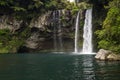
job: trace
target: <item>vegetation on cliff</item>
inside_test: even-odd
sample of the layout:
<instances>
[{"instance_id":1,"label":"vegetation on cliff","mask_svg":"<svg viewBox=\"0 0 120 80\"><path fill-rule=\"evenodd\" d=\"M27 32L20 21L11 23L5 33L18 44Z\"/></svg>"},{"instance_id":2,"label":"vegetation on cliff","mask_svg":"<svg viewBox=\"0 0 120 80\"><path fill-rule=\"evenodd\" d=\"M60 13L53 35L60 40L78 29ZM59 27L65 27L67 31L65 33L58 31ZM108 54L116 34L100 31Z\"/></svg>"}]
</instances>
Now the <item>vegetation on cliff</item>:
<instances>
[{"instance_id":1,"label":"vegetation on cliff","mask_svg":"<svg viewBox=\"0 0 120 80\"><path fill-rule=\"evenodd\" d=\"M65 8L66 4L67 5L65 0L0 0L0 11L1 9L0 14L11 14L16 15L17 18L27 18L29 19L38 15L38 13L43 13L49 10L53 10Z\"/></svg>"},{"instance_id":2,"label":"vegetation on cliff","mask_svg":"<svg viewBox=\"0 0 120 80\"><path fill-rule=\"evenodd\" d=\"M97 47L107 49L117 53L120 53L120 1L118 0L113 0L109 2L109 6L106 6L107 9L108 7L108 11L107 16L104 21L103 24L102 29L97 31L96 33L98 34L99 42L98 41L99 46Z\"/></svg>"},{"instance_id":3,"label":"vegetation on cliff","mask_svg":"<svg viewBox=\"0 0 120 80\"><path fill-rule=\"evenodd\" d=\"M30 27L30 23L33 18L36 18L40 16L41 15L45 14L47 12L56 10L67 9L67 10L72 9L76 7L74 4L70 3L66 0L26 0L28 1L24 0L0 0L0 53L16 53L21 46L24 46L25 42L25 41L29 36L30 38L31 31ZM20 23L16 23L17 21L22 22ZM74 7L71 6L74 5ZM19 26L16 25L19 24ZM4 19L3 17L4 15Z\"/></svg>"},{"instance_id":4,"label":"vegetation on cliff","mask_svg":"<svg viewBox=\"0 0 120 80\"><path fill-rule=\"evenodd\" d=\"M120 36L119 38L120 32L120 1L118 0L80 0L80 3L76 4L72 3L70 3L66 0L0 0L0 17L4 15L12 16L13 17L17 20L22 20L23 22L20 29L15 30L14 32L6 28L7 29L0 29L0 53L7 53L12 52L10 53L16 52L20 47L24 45L25 41L29 36L31 31L29 25L31 21L33 18L37 18L38 16L43 14L49 11L60 10L62 9L71 10L72 14L71 16L73 17L73 14L75 18L76 12L80 9L85 9L92 5L89 5L89 4L93 4L93 20L94 30L92 31L96 31L96 34L98 38L97 41L95 36L95 40L94 38L96 45L98 42L98 48L102 48L107 49L113 51L117 53L120 53ZM3 21L6 21L5 23L11 25L15 23L8 22L6 20L2 20L2 18L0 18L0 24L4 23ZM63 15L61 18L62 18L63 23L67 24L69 22L65 22ZM83 23L79 24L81 25L82 24L83 26ZM86 3L90 3L88 4ZM11 18L10 20L12 20Z\"/></svg>"}]
</instances>

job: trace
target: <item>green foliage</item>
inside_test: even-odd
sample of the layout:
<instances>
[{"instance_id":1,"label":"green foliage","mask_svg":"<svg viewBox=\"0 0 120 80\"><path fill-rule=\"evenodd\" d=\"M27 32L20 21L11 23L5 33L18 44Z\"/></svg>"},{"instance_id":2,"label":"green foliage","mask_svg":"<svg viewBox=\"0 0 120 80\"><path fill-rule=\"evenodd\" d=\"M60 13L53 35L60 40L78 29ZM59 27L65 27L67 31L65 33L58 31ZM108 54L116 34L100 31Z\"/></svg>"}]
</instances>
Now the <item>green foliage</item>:
<instances>
[{"instance_id":1,"label":"green foliage","mask_svg":"<svg viewBox=\"0 0 120 80\"><path fill-rule=\"evenodd\" d=\"M0 0L0 11L1 9L0 14L3 15L11 15L15 17L16 19L21 20L25 22L25 26L24 24L20 26L24 26L20 29L22 30L19 30L13 33L8 29L5 29L1 30L0 28L0 53L8 53L12 52L13 53L17 52L18 48L24 45L24 43L25 39L29 37L30 35L30 28L28 26L29 23L33 17L37 17L41 14L43 14L48 11L51 10L51 11L54 10L60 10L66 8L67 4L67 0Z\"/></svg>"},{"instance_id":2,"label":"green foliage","mask_svg":"<svg viewBox=\"0 0 120 80\"><path fill-rule=\"evenodd\" d=\"M39 15L40 14L41 14L49 10L51 10L62 9L66 7L67 3L67 1L65 0L0 0L0 8L1 12L0 13L4 14L6 13L10 13L15 15L16 16L18 17L16 18L23 19L30 19Z\"/></svg>"},{"instance_id":3,"label":"green foliage","mask_svg":"<svg viewBox=\"0 0 120 80\"><path fill-rule=\"evenodd\" d=\"M51 1L47 1L49 2L45 3L45 7L48 9L54 9L54 11L57 7L56 6L58 5L57 1L53 0Z\"/></svg>"},{"instance_id":4,"label":"green foliage","mask_svg":"<svg viewBox=\"0 0 120 80\"><path fill-rule=\"evenodd\" d=\"M0 53L16 53L19 48L19 47L24 45L24 40L25 42L26 37L28 37L30 29L29 31L29 28L24 29L22 32L21 32L14 34L16 33L11 33L8 29L4 29L0 30Z\"/></svg>"},{"instance_id":5,"label":"green foliage","mask_svg":"<svg viewBox=\"0 0 120 80\"><path fill-rule=\"evenodd\" d=\"M92 6L90 3L82 2L77 4L80 10L81 9L88 9L89 7L93 7Z\"/></svg>"},{"instance_id":6,"label":"green foliage","mask_svg":"<svg viewBox=\"0 0 120 80\"><path fill-rule=\"evenodd\" d=\"M96 35L97 33L99 40L100 38L99 44L99 48L103 48L111 50L117 53L120 53L120 36L119 38L120 34L120 1L118 0L113 0L113 1L109 3L109 10L107 14L107 16L104 22L103 23L103 29L96 32Z\"/></svg>"},{"instance_id":7,"label":"green foliage","mask_svg":"<svg viewBox=\"0 0 120 80\"><path fill-rule=\"evenodd\" d=\"M79 7L74 3L70 3L68 2L66 7L64 7L66 8L64 9L71 10L73 16L77 14L76 13L79 11Z\"/></svg>"},{"instance_id":8,"label":"green foliage","mask_svg":"<svg viewBox=\"0 0 120 80\"><path fill-rule=\"evenodd\" d=\"M8 2L7 2L3 0L1 0L0 3L0 5L4 6L8 5Z\"/></svg>"},{"instance_id":9,"label":"green foliage","mask_svg":"<svg viewBox=\"0 0 120 80\"><path fill-rule=\"evenodd\" d=\"M14 6L16 7L11 7L15 10L13 11L26 11L26 9L23 9L25 8Z\"/></svg>"},{"instance_id":10,"label":"green foliage","mask_svg":"<svg viewBox=\"0 0 120 80\"><path fill-rule=\"evenodd\" d=\"M4 30L0 30L0 35L8 35L9 31L10 33L9 29L2 29Z\"/></svg>"},{"instance_id":11,"label":"green foliage","mask_svg":"<svg viewBox=\"0 0 120 80\"><path fill-rule=\"evenodd\" d=\"M11 3L13 3L13 0L0 0L0 6L5 6L3 7L10 6Z\"/></svg>"},{"instance_id":12,"label":"green foliage","mask_svg":"<svg viewBox=\"0 0 120 80\"><path fill-rule=\"evenodd\" d=\"M31 28L27 27L23 30L25 31L23 31L18 35L22 38L25 39L29 37L30 35L30 29Z\"/></svg>"}]
</instances>

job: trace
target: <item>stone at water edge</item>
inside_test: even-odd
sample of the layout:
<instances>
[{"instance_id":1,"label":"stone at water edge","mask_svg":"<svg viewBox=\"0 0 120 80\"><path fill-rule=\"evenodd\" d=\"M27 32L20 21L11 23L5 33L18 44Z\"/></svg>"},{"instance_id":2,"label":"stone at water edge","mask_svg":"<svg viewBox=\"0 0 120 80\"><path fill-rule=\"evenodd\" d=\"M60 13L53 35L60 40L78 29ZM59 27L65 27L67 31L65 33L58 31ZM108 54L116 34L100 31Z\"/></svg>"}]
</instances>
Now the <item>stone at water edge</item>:
<instances>
[{"instance_id":1,"label":"stone at water edge","mask_svg":"<svg viewBox=\"0 0 120 80\"><path fill-rule=\"evenodd\" d=\"M120 60L120 55L115 54L111 53L113 54L109 54L107 57L108 60Z\"/></svg>"},{"instance_id":2,"label":"stone at water edge","mask_svg":"<svg viewBox=\"0 0 120 80\"><path fill-rule=\"evenodd\" d=\"M112 52L111 51L102 49L100 49L96 55L95 58L98 59L102 60L106 60L108 55Z\"/></svg>"},{"instance_id":3,"label":"stone at water edge","mask_svg":"<svg viewBox=\"0 0 120 80\"><path fill-rule=\"evenodd\" d=\"M100 49L96 55L95 58L99 60L107 60L120 61L120 55L116 54L115 55L112 51L101 49Z\"/></svg>"},{"instance_id":4,"label":"stone at water edge","mask_svg":"<svg viewBox=\"0 0 120 80\"><path fill-rule=\"evenodd\" d=\"M98 52L95 57L96 59L100 59L100 58L102 54L103 53Z\"/></svg>"}]
</instances>

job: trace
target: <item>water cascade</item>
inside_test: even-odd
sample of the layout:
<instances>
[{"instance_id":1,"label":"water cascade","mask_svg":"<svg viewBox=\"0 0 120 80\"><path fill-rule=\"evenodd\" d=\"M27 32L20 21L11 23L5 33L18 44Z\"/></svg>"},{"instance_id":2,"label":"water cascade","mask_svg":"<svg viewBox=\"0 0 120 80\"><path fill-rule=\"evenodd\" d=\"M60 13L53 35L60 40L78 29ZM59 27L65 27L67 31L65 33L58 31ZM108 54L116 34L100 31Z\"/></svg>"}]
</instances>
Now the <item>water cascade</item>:
<instances>
[{"instance_id":1,"label":"water cascade","mask_svg":"<svg viewBox=\"0 0 120 80\"><path fill-rule=\"evenodd\" d=\"M74 52L77 53L78 51L78 38L79 34L78 36L79 28L79 23L80 11L79 11L77 15L75 28L75 43L74 41L75 45Z\"/></svg>"},{"instance_id":2,"label":"water cascade","mask_svg":"<svg viewBox=\"0 0 120 80\"><path fill-rule=\"evenodd\" d=\"M53 24L54 23L53 27L54 25L53 32L53 37L54 41L53 42L54 46L54 50L55 52L58 51L62 51L63 50L63 46L62 35L62 29L61 25L62 27L61 22L61 18L60 20L61 16L61 10L57 10L59 11L54 11L53 14L53 22L54 20Z\"/></svg>"},{"instance_id":3,"label":"water cascade","mask_svg":"<svg viewBox=\"0 0 120 80\"><path fill-rule=\"evenodd\" d=\"M69 0L67 1L74 2L75 2L75 0Z\"/></svg>"},{"instance_id":4,"label":"water cascade","mask_svg":"<svg viewBox=\"0 0 120 80\"><path fill-rule=\"evenodd\" d=\"M92 9L88 9L86 12L85 17L84 29L83 38L84 39L83 42L83 53L92 53Z\"/></svg>"},{"instance_id":5,"label":"water cascade","mask_svg":"<svg viewBox=\"0 0 120 80\"><path fill-rule=\"evenodd\" d=\"M63 46L62 35L62 29L61 25L62 27L61 22L61 10L58 10L58 14L59 18L58 23L59 24L58 27L58 39L60 47L61 48L59 48L61 52L63 50Z\"/></svg>"},{"instance_id":6,"label":"water cascade","mask_svg":"<svg viewBox=\"0 0 120 80\"><path fill-rule=\"evenodd\" d=\"M53 40L54 38L53 42L54 46L54 51L57 51L57 29L55 25L56 25L54 22L53 27L54 25L53 32ZM56 19L56 11L54 11L53 14L53 20L55 23Z\"/></svg>"}]
</instances>

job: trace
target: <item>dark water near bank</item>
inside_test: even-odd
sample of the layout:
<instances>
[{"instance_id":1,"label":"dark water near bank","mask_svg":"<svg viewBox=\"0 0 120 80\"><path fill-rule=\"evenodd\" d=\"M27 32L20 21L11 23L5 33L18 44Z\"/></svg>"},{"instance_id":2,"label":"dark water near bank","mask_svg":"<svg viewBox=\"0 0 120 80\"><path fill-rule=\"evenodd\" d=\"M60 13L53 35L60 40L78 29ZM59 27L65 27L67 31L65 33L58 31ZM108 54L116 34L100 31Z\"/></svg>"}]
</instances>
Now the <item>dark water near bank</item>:
<instances>
[{"instance_id":1,"label":"dark water near bank","mask_svg":"<svg viewBox=\"0 0 120 80\"><path fill-rule=\"evenodd\" d=\"M97 61L94 59L94 55L80 55L62 54L1 54L0 57L0 80L120 80L120 62L111 62Z\"/></svg>"}]
</instances>

